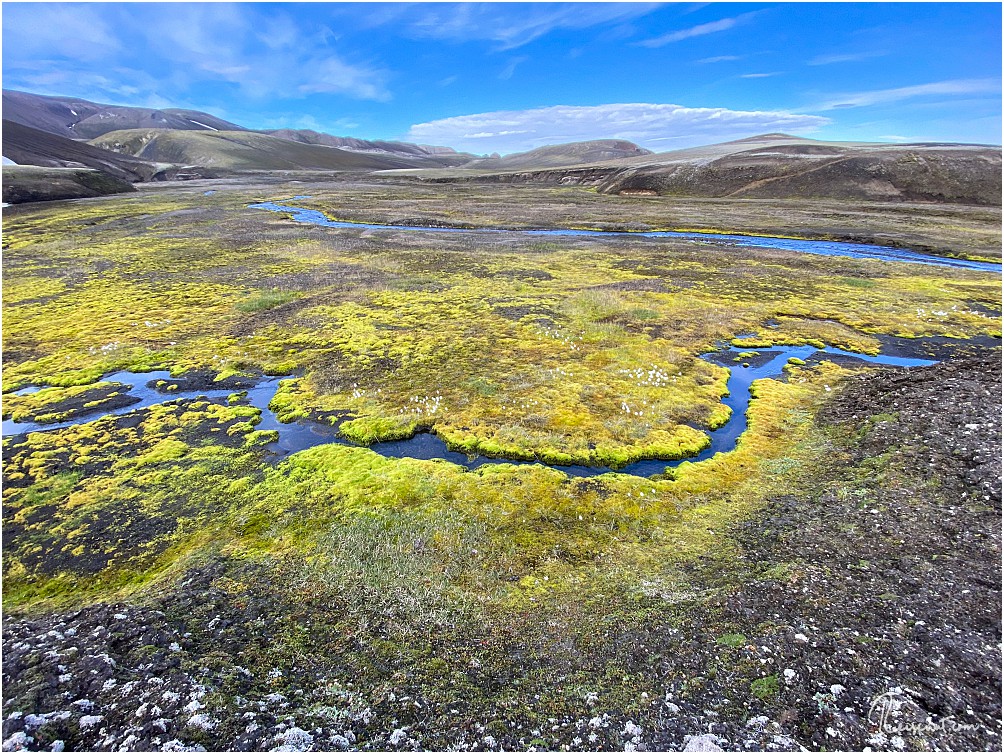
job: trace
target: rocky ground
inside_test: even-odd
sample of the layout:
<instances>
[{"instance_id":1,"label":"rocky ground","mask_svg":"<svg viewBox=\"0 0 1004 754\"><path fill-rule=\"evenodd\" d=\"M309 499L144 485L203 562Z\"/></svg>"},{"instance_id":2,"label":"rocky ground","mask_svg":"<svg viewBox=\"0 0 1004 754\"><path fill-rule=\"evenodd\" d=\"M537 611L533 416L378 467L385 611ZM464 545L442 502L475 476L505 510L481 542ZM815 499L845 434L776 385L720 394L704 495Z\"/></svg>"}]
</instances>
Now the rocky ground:
<instances>
[{"instance_id":1,"label":"rocky ground","mask_svg":"<svg viewBox=\"0 0 1004 754\"><path fill-rule=\"evenodd\" d=\"M731 533L742 555L725 572L718 561L697 561L690 574L694 593L714 596L678 601L661 621L616 627L596 651L612 653L614 667L644 675L644 711L620 709L603 685L616 686L616 679L597 677L597 691L582 694L573 714L550 713L542 700L533 713L468 708L463 691L429 690L430 677L411 673L417 659L397 649L382 651L392 631L382 623L345 628L344 604L287 588L281 568L251 572L246 566L211 561L191 571L176 589L140 604L97 605L55 616L8 617L3 628L3 750L410 750L567 748L624 750L1001 750L1001 352L921 369L873 370L849 379L816 416L830 451L811 474L813 493L774 499L772 505ZM509 656L528 676L491 678L458 637L439 636L439 651L463 656L469 684L510 686L513 698L532 699L531 664L541 695L556 672L519 635L495 650ZM439 675L444 688L463 676Z\"/></svg>"},{"instance_id":2,"label":"rocky ground","mask_svg":"<svg viewBox=\"0 0 1004 754\"><path fill-rule=\"evenodd\" d=\"M784 735L810 750L999 750L1001 743L1001 578L1001 368L999 351L990 356L912 370L876 370L850 380L817 419L840 437L817 498L779 498L764 516L745 523L736 531L752 567L770 578L750 581L707 606L735 637L734 663L761 663L765 692L775 687L768 718L753 717L725 701L738 691L727 673L711 678L689 720L667 715L664 736L652 742L661 748L679 744L682 732L703 724L725 749L754 749L763 726L778 725ZM693 648L694 656L713 656L713 648ZM683 685L687 675L667 666ZM701 636L701 622L694 621L694 635Z\"/></svg>"}]
</instances>

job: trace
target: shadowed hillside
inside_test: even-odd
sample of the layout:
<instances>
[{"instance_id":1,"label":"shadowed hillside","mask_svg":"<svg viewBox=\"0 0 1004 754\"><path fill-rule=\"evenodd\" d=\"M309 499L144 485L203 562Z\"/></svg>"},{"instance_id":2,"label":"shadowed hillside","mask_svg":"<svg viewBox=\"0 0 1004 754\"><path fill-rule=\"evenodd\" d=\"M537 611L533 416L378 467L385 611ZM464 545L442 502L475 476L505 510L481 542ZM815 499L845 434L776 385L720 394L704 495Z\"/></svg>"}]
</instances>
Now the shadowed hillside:
<instances>
[{"instance_id":1,"label":"shadowed hillside","mask_svg":"<svg viewBox=\"0 0 1004 754\"><path fill-rule=\"evenodd\" d=\"M136 191L131 183L99 171L87 168L52 168L32 166L4 166L3 171L3 201L12 204L63 199L87 198Z\"/></svg>"},{"instance_id":2,"label":"shadowed hillside","mask_svg":"<svg viewBox=\"0 0 1004 754\"><path fill-rule=\"evenodd\" d=\"M91 141L93 146L147 160L226 169L255 170L319 169L324 170L379 170L416 166L416 161L392 155L352 152L332 147L300 143L258 133L244 131L238 132L176 131L160 129L133 129L109 133Z\"/></svg>"},{"instance_id":3,"label":"shadowed hillside","mask_svg":"<svg viewBox=\"0 0 1004 754\"><path fill-rule=\"evenodd\" d=\"M475 158L473 154L459 153L448 147L422 145L405 142L377 140L373 141L349 137L336 136L311 130L280 129L264 132L271 136L294 142L340 148L346 151L383 154L416 158L435 158L430 162L444 166L460 166Z\"/></svg>"},{"instance_id":4,"label":"shadowed hillside","mask_svg":"<svg viewBox=\"0 0 1004 754\"><path fill-rule=\"evenodd\" d=\"M47 132L70 138L90 139L115 130L134 128L164 128L180 130L245 130L242 126L237 125L203 112L183 109L156 109L107 105L69 97L52 97L5 89L3 95L3 118Z\"/></svg>"},{"instance_id":5,"label":"shadowed hillside","mask_svg":"<svg viewBox=\"0 0 1004 754\"><path fill-rule=\"evenodd\" d=\"M44 167L87 167L95 169L117 178L131 182L150 180L158 174L159 167L143 160L98 148L86 143L73 140L3 119L3 155L18 165L32 165Z\"/></svg>"},{"instance_id":6,"label":"shadowed hillside","mask_svg":"<svg viewBox=\"0 0 1004 754\"><path fill-rule=\"evenodd\" d=\"M536 168L554 166L582 164L650 155L651 151L642 148L628 141L611 139L587 141L545 146L526 152L510 154L503 157L496 157L474 160L463 167L481 170Z\"/></svg>"},{"instance_id":7,"label":"shadowed hillside","mask_svg":"<svg viewBox=\"0 0 1004 754\"><path fill-rule=\"evenodd\" d=\"M252 131L199 111L108 106L70 97L50 97L4 90L4 155L19 164L59 167L91 167L129 181L217 175L227 171L382 171L437 182L531 183L591 186L602 194L730 199L818 199L889 202L933 202L987 206L1001 206L1001 149L995 146L946 143L896 144L816 141L776 132L734 141L656 154L625 140L608 139L551 145L502 157L479 157L440 146L336 136L310 130L282 129L266 132Z\"/></svg>"},{"instance_id":8,"label":"shadowed hillside","mask_svg":"<svg viewBox=\"0 0 1004 754\"><path fill-rule=\"evenodd\" d=\"M527 165L521 170L427 172L424 178L443 181L468 180L485 182L540 183L595 186L599 192L610 194L765 199L853 199L875 201L929 201L992 206L1001 205L1001 148L992 146L960 144L907 144L899 145L817 141L779 134L769 134L742 140L677 151L583 165L552 167Z\"/></svg>"}]
</instances>

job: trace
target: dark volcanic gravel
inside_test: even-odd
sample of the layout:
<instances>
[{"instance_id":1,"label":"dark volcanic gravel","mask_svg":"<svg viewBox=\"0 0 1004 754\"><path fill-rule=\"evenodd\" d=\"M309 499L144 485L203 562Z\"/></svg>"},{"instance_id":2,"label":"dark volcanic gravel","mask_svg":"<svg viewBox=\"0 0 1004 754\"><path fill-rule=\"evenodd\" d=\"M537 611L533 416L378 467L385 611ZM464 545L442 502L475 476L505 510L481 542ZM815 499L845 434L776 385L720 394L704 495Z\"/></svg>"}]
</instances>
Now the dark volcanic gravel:
<instances>
[{"instance_id":1,"label":"dark volcanic gravel","mask_svg":"<svg viewBox=\"0 0 1004 754\"><path fill-rule=\"evenodd\" d=\"M596 745L568 740L570 749L617 745L640 750L729 750L999 750L1001 745L1001 370L999 350L990 355L914 370L876 369L847 380L818 415L819 427L831 437L829 453L811 473L818 487L804 495L784 496L731 532L742 552L738 565L722 574L720 561L694 565L693 585L716 596L681 604L679 622L625 627L617 638L626 668L638 659L654 668L652 714L636 724L610 711L594 718L613 733ZM399 727L404 702L385 689L342 686L331 680L334 657L306 656L295 665L266 671L250 662L279 639L296 600L264 597L237 601L213 585L221 574L209 566L149 606L101 605L58 615L5 621L3 632L3 750L119 750L421 748L424 740L460 741L464 731L423 730L417 709L406 732ZM521 748L517 739L498 738L496 747Z\"/></svg>"},{"instance_id":2,"label":"dark volcanic gravel","mask_svg":"<svg viewBox=\"0 0 1004 754\"><path fill-rule=\"evenodd\" d=\"M767 578L747 581L708 606L721 626L746 640L731 655L733 667L761 664L760 676L777 678L777 691L757 710L737 709L727 701L743 696L732 674L720 673L690 699L694 714L666 716L658 748L679 748L685 734L701 727L717 735L725 749L760 749L763 726L774 726L776 735L767 748L785 747L787 736L811 750L1001 750L1001 351L988 356L908 370L878 369L850 379L817 418L843 437L825 475L833 480L810 498L788 497L776 500L765 516L742 523L736 533L751 567ZM703 612L693 621L694 642L680 650L705 659L723 652L702 627Z\"/></svg>"}]
</instances>

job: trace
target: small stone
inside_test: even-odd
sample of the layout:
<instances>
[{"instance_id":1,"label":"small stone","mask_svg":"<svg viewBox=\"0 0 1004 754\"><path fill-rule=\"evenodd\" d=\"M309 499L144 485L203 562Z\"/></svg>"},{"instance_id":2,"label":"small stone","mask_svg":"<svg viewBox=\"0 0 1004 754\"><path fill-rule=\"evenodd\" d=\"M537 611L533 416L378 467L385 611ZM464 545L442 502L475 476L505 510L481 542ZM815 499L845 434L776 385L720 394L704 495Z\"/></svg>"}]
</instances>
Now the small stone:
<instances>
[{"instance_id":1,"label":"small stone","mask_svg":"<svg viewBox=\"0 0 1004 754\"><path fill-rule=\"evenodd\" d=\"M388 742L393 746L398 746L402 743L407 740L408 736L404 729L399 728L394 730L388 738Z\"/></svg>"},{"instance_id":2,"label":"small stone","mask_svg":"<svg viewBox=\"0 0 1004 754\"><path fill-rule=\"evenodd\" d=\"M29 749L30 745L34 740L32 736L27 735L24 731L17 731L2 742L2 751L6 752L11 751L21 751Z\"/></svg>"},{"instance_id":3,"label":"small stone","mask_svg":"<svg viewBox=\"0 0 1004 754\"><path fill-rule=\"evenodd\" d=\"M279 744L270 750L276 752L299 752L311 750L314 740L313 735L298 727L294 726L274 737L274 743Z\"/></svg>"},{"instance_id":4,"label":"small stone","mask_svg":"<svg viewBox=\"0 0 1004 754\"><path fill-rule=\"evenodd\" d=\"M718 743L717 737L709 734L701 734L703 735L687 736L685 742L684 752L720 752L724 751Z\"/></svg>"}]
</instances>

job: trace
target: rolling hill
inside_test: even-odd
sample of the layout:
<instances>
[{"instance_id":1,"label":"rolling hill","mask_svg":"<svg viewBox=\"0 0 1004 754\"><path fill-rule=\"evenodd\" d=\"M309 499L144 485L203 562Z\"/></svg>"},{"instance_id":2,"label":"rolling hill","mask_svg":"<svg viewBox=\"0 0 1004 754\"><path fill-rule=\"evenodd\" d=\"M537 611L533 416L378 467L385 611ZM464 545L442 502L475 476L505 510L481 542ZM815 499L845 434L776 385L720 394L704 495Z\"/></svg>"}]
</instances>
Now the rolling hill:
<instances>
[{"instance_id":1,"label":"rolling hill","mask_svg":"<svg viewBox=\"0 0 1004 754\"><path fill-rule=\"evenodd\" d=\"M370 154L348 151L333 147L306 144L250 131L183 131L163 129L129 129L106 134L91 141L91 146L123 155L154 162L180 164L232 170L282 170L301 169L324 170L381 170L416 166L416 160L384 154Z\"/></svg>"},{"instance_id":2,"label":"rolling hill","mask_svg":"<svg viewBox=\"0 0 1004 754\"><path fill-rule=\"evenodd\" d=\"M506 156L476 159L464 165L463 167L478 170L508 170L584 164L651 155L650 151L625 140L594 140L544 146L526 152L510 154Z\"/></svg>"},{"instance_id":3,"label":"rolling hill","mask_svg":"<svg viewBox=\"0 0 1004 754\"><path fill-rule=\"evenodd\" d=\"M887 144L819 141L780 134L767 134L751 138L677 151L560 167L535 166L528 160L523 168L487 170L473 163L473 171L439 171L425 174L432 181L464 180L513 183L536 182L595 186L602 193L629 195L657 195L747 199L816 198L880 201L933 201L990 206L1001 206L1001 147L947 143Z\"/></svg>"},{"instance_id":4,"label":"rolling hill","mask_svg":"<svg viewBox=\"0 0 1004 754\"><path fill-rule=\"evenodd\" d=\"M90 139L112 131L133 128L166 128L178 130L237 131L245 128L204 112L180 109L155 109L106 105L77 98L46 96L12 90L2 90L3 115L5 119L64 137L78 139Z\"/></svg>"},{"instance_id":5,"label":"rolling hill","mask_svg":"<svg viewBox=\"0 0 1004 754\"><path fill-rule=\"evenodd\" d=\"M446 166L460 166L475 158L475 155L457 152L449 147L423 145L404 142L376 140L374 141L348 137L335 136L311 130L280 129L263 132L271 136L294 142L339 148L348 151L391 155L414 158L433 158L435 164Z\"/></svg>"},{"instance_id":6,"label":"rolling hill","mask_svg":"<svg viewBox=\"0 0 1004 754\"><path fill-rule=\"evenodd\" d=\"M118 154L70 139L4 119L2 126L2 155L18 165L30 165L55 168L60 167L80 168L85 167L99 170L112 177L130 182L152 180L165 168L128 155Z\"/></svg>"},{"instance_id":7,"label":"rolling hill","mask_svg":"<svg viewBox=\"0 0 1004 754\"><path fill-rule=\"evenodd\" d=\"M4 123L3 155L17 163L49 167L90 167L127 181L209 176L228 171L382 171L434 181L522 182L587 185L607 194L750 199L816 198L873 201L929 201L991 206L1001 206L1001 148L995 146L945 143L899 144L821 141L774 133L723 143L656 154L625 140L607 139L552 145L506 156L479 157L444 147L336 136L308 130L253 131L200 111L109 106L71 97L51 97L7 90L3 91Z\"/></svg>"},{"instance_id":8,"label":"rolling hill","mask_svg":"<svg viewBox=\"0 0 1004 754\"><path fill-rule=\"evenodd\" d=\"M201 111L172 108L154 109L100 104L78 98L45 96L14 90L3 90L3 118L40 130L71 139L91 140L115 131L139 129L154 129L182 131L231 132L252 130ZM309 130L281 129L255 132L302 144L341 148L346 151L388 155L413 159L411 165L456 166L475 159L475 155L457 152L449 147L431 146L391 141L372 141L349 137L340 137Z\"/></svg>"},{"instance_id":9,"label":"rolling hill","mask_svg":"<svg viewBox=\"0 0 1004 754\"><path fill-rule=\"evenodd\" d=\"M113 177L104 172L88 168L21 166L4 166L3 171L3 184L2 191L3 201L10 204L67 199L87 198L135 191L133 183Z\"/></svg>"}]
</instances>

